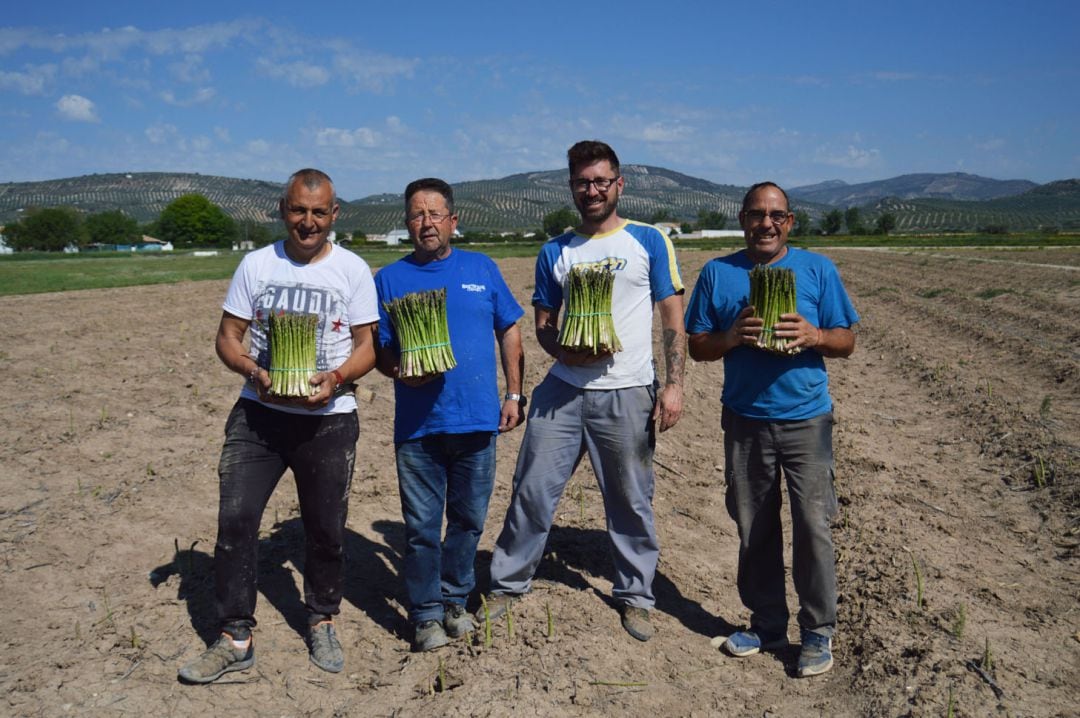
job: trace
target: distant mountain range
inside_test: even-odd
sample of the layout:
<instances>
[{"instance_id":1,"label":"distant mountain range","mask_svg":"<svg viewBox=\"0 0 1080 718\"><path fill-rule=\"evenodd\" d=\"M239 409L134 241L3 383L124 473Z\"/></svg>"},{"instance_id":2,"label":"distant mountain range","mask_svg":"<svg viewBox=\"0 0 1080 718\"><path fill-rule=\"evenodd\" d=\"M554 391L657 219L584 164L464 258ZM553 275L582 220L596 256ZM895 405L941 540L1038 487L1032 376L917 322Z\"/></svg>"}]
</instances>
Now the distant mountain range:
<instances>
[{"instance_id":1,"label":"distant mountain range","mask_svg":"<svg viewBox=\"0 0 1080 718\"><path fill-rule=\"evenodd\" d=\"M879 213L889 211L897 215L897 232L968 230L994 225L1016 230L1050 227L1080 230L1080 180L1072 179L1040 185L1024 180L998 180L960 173L906 175L876 182L848 184L838 180L788 189L795 210L805 210L814 220L832 209L856 206L863 210L863 221L870 225ZM89 214L118 208L141 222L153 221L172 200L187 193L202 193L236 219L276 222L276 205L283 188L281 183L181 173L94 174L46 181L0 184L0 222L11 222L31 207L70 206ZM563 206L572 206L565 169L454 184L460 226L467 230L526 230L540 227L544 215ZM619 207L622 215L645 220L661 209L683 221L693 221L702 209L725 212L732 228L746 187L715 183L662 168L642 165L622 165L627 188ZM378 234L402 226L403 214L400 193L375 195L348 202L343 200L339 228Z\"/></svg>"},{"instance_id":2,"label":"distant mountain range","mask_svg":"<svg viewBox=\"0 0 1080 718\"><path fill-rule=\"evenodd\" d=\"M787 190L791 197L835 207L865 206L877 203L888 197L895 197L902 200L924 198L969 201L989 200L1018 195L1037 187L1036 183L1025 180L997 180L964 173L931 174L930 173L904 175L889 179L850 185L838 179Z\"/></svg>"}]
</instances>

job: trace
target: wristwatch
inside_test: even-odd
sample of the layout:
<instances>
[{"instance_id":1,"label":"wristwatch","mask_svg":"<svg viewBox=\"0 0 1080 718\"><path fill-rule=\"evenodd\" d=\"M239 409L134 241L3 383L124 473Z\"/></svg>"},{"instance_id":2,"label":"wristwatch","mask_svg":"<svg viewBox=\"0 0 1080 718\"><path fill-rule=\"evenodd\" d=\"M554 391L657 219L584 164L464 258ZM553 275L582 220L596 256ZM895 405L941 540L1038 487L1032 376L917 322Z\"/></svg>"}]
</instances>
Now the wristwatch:
<instances>
[{"instance_id":1,"label":"wristwatch","mask_svg":"<svg viewBox=\"0 0 1080 718\"><path fill-rule=\"evenodd\" d=\"M504 396L504 401L518 401L523 409L526 405L528 400L526 396L522 394L512 393L506 393Z\"/></svg>"}]
</instances>

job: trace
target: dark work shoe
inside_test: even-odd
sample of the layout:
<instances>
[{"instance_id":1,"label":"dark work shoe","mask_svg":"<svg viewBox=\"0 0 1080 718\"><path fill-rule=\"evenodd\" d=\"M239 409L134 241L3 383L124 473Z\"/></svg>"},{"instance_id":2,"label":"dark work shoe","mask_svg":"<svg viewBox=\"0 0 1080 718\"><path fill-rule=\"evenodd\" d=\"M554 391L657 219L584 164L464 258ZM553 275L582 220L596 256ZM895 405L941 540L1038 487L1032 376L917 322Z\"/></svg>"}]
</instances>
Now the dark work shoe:
<instances>
[{"instance_id":1,"label":"dark work shoe","mask_svg":"<svg viewBox=\"0 0 1080 718\"><path fill-rule=\"evenodd\" d=\"M415 652L423 652L430 651L448 644L449 639L442 623L436 620L429 620L421 622L415 626L415 631L411 649Z\"/></svg>"},{"instance_id":2,"label":"dark work shoe","mask_svg":"<svg viewBox=\"0 0 1080 718\"><path fill-rule=\"evenodd\" d=\"M774 636L749 630L733 633L722 646L732 655L738 657L745 657L757 654L762 651L774 650L785 647L788 643L786 636L780 635Z\"/></svg>"},{"instance_id":3,"label":"dark work shoe","mask_svg":"<svg viewBox=\"0 0 1080 718\"><path fill-rule=\"evenodd\" d=\"M452 639L460 638L469 632L476 630L476 626L471 615L465 611L464 606L458 604L450 603L445 606L444 626L446 635Z\"/></svg>"},{"instance_id":4,"label":"dark work shoe","mask_svg":"<svg viewBox=\"0 0 1080 718\"><path fill-rule=\"evenodd\" d=\"M248 644L247 650L235 648L231 635L223 634L197 658L191 661L179 669L178 674L179 678L187 682L201 684L213 682L227 672L246 670L254 665L253 641Z\"/></svg>"},{"instance_id":5,"label":"dark work shoe","mask_svg":"<svg viewBox=\"0 0 1080 718\"><path fill-rule=\"evenodd\" d=\"M798 662L798 676L803 677L809 677L824 673L831 669L833 662L831 650L831 637L807 630L802 630L801 635L802 645Z\"/></svg>"},{"instance_id":6,"label":"dark work shoe","mask_svg":"<svg viewBox=\"0 0 1080 718\"><path fill-rule=\"evenodd\" d=\"M311 662L324 671L335 673L341 672L344 665L344 659L341 645L336 636L336 631L333 623L329 621L324 621L310 627L308 636L309 656Z\"/></svg>"},{"instance_id":7,"label":"dark work shoe","mask_svg":"<svg viewBox=\"0 0 1080 718\"><path fill-rule=\"evenodd\" d=\"M622 625L627 632L636 639L642 641L648 641L655 633L655 629L650 620L649 610L639 607L626 605L621 608L622 618Z\"/></svg>"},{"instance_id":8,"label":"dark work shoe","mask_svg":"<svg viewBox=\"0 0 1080 718\"><path fill-rule=\"evenodd\" d=\"M485 620L484 606L486 605L489 620L493 621L503 616L510 608L516 598L515 594L501 593L493 593L486 596L482 605L475 615L477 624L483 624Z\"/></svg>"}]
</instances>

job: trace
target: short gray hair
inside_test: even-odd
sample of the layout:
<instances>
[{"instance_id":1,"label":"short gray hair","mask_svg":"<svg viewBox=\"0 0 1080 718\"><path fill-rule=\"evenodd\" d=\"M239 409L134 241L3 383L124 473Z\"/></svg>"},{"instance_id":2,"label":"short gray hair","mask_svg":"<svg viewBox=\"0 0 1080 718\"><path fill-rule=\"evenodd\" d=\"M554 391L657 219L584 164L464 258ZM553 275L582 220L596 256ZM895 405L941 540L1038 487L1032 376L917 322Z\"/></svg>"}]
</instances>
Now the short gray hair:
<instances>
[{"instance_id":1,"label":"short gray hair","mask_svg":"<svg viewBox=\"0 0 1080 718\"><path fill-rule=\"evenodd\" d=\"M324 172L320 170L312 168L304 168L292 174L288 179L282 194L281 201L285 203L289 191L295 182L302 182L305 187L309 190L315 190L320 187L325 183L329 183L333 193L331 205L337 204L336 193L332 179Z\"/></svg>"}]
</instances>

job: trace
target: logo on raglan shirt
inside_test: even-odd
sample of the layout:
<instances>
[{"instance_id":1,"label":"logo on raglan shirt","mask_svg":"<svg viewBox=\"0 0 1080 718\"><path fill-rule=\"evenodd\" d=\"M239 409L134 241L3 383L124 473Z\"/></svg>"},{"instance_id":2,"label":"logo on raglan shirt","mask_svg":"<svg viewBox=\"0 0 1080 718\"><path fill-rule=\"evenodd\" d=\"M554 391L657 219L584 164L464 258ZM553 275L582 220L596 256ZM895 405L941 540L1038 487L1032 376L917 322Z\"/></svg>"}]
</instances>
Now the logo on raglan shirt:
<instances>
[{"instance_id":1,"label":"logo on raglan shirt","mask_svg":"<svg viewBox=\"0 0 1080 718\"><path fill-rule=\"evenodd\" d=\"M620 271L626 268L628 260L624 258L614 257L608 257L600 260L579 262L573 262L572 267L579 267L592 270L603 269L607 269L611 271Z\"/></svg>"}]
</instances>

